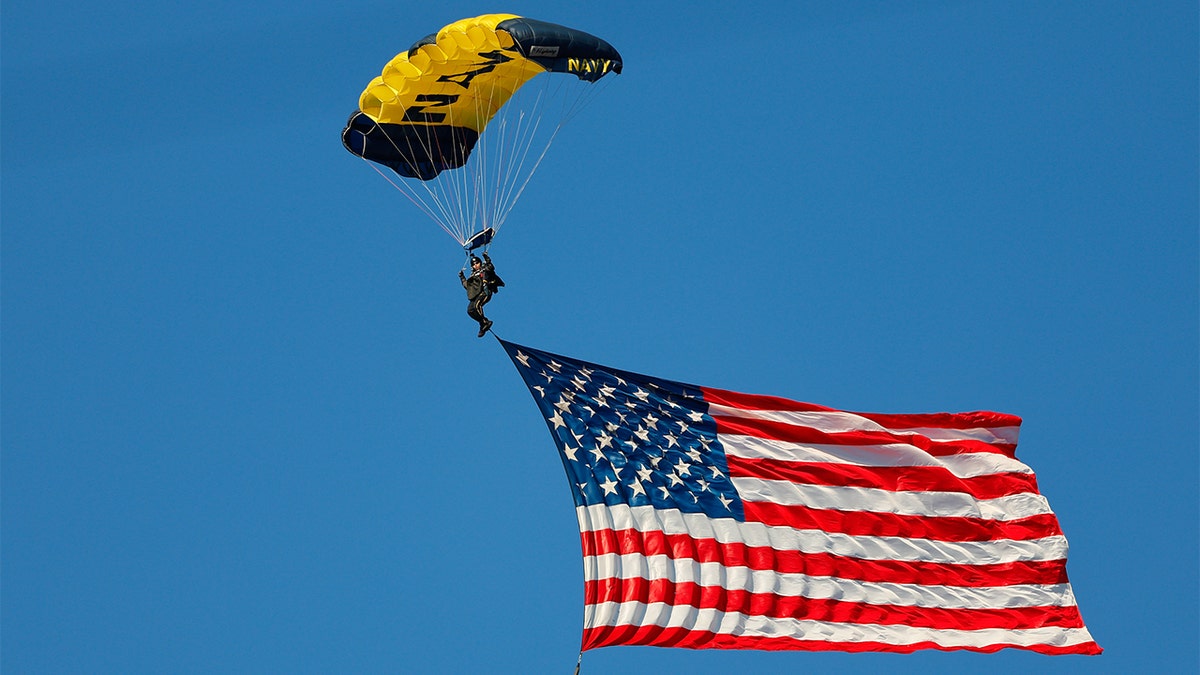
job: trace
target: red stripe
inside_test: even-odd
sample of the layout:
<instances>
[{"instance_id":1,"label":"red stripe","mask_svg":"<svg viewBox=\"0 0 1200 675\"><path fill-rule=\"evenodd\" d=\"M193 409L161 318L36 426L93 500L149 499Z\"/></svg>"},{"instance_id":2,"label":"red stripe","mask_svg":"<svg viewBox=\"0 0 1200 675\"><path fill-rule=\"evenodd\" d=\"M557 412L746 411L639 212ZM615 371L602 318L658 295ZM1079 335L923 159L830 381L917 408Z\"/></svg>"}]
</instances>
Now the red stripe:
<instances>
[{"instance_id":1,"label":"red stripe","mask_svg":"<svg viewBox=\"0 0 1200 675\"><path fill-rule=\"evenodd\" d=\"M1010 472L966 478L958 477L945 467L937 466L865 466L850 464L787 461L762 458L744 458L726 454L726 459L731 477L748 477L812 485L872 488L893 491L930 491L963 493L978 499L991 499L1018 494L1039 493L1034 474Z\"/></svg>"},{"instance_id":2,"label":"red stripe","mask_svg":"<svg viewBox=\"0 0 1200 675\"><path fill-rule=\"evenodd\" d=\"M963 542L1005 539L1022 540L1038 539L1062 534L1057 519L1052 513L1005 521L966 517L929 517L876 512L825 510L802 506L744 501L745 522L755 522L798 529L816 529L856 536L889 536Z\"/></svg>"},{"instance_id":3,"label":"red stripe","mask_svg":"<svg viewBox=\"0 0 1200 675\"><path fill-rule=\"evenodd\" d=\"M842 411L824 406L794 401L780 397L750 394L711 388L701 388L705 401L734 408L761 411L826 412L843 412L864 418L891 429L922 428L939 428L960 430L982 428L994 429L998 428L1019 427L1022 421L1019 416L989 411L978 411L958 413L906 414L899 415Z\"/></svg>"},{"instance_id":4,"label":"red stripe","mask_svg":"<svg viewBox=\"0 0 1200 675\"><path fill-rule=\"evenodd\" d=\"M774 651L818 651L910 653L923 649L935 649L945 651L966 651L993 653L1006 648L1016 648L1051 655L1074 654L1096 655L1102 652L1100 646L1091 641L1075 645L1061 646L1044 644L1024 645L997 643L984 646L948 647L930 641L899 645L871 641L851 642L837 642L817 640L803 640L786 637L742 637L705 631L693 631L683 628L639 627L622 625L613 627L607 626L584 629L582 650L617 645L643 645L697 649L750 649Z\"/></svg>"},{"instance_id":5,"label":"red stripe","mask_svg":"<svg viewBox=\"0 0 1200 675\"><path fill-rule=\"evenodd\" d=\"M900 625L943 630L1026 629L1053 626L1068 628L1082 628L1084 623L1076 606L1026 606L1006 608L972 609L871 604L830 599L818 599L727 589L717 586L702 586L693 582L676 583L667 579L609 578L585 583L585 604L590 605L611 602L663 603L672 606L684 606L772 618L858 624Z\"/></svg>"},{"instance_id":6,"label":"red stripe","mask_svg":"<svg viewBox=\"0 0 1200 675\"><path fill-rule=\"evenodd\" d=\"M1049 585L1068 583L1065 559L990 564L964 564L885 560L868 560L828 553L805 553L798 551L749 546L743 543L720 543L710 538L694 538L686 534L666 534L660 531L616 530L606 529L581 534L581 543L584 557L617 554L664 555L674 560L693 560L699 563L719 563L727 567L745 567L750 569L833 577L866 582L982 587L1030 584Z\"/></svg>"},{"instance_id":7,"label":"red stripe","mask_svg":"<svg viewBox=\"0 0 1200 675\"><path fill-rule=\"evenodd\" d=\"M890 433L883 431L823 432L810 427L769 420L736 417L714 416L719 435L740 435L796 443L855 446L860 445L879 445L899 443L913 446L934 456L945 456L972 453L994 453L1015 458L1015 445L985 442L976 440L936 441L919 434Z\"/></svg>"}]
</instances>

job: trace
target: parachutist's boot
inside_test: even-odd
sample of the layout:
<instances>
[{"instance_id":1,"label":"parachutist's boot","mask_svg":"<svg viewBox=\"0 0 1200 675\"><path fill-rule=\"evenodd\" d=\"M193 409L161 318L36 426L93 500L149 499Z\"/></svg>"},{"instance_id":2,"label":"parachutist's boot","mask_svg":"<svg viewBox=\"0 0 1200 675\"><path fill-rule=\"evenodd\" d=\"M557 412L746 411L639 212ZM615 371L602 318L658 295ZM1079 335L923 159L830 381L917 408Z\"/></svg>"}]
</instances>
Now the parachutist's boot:
<instances>
[{"instance_id":1,"label":"parachutist's boot","mask_svg":"<svg viewBox=\"0 0 1200 675\"><path fill-rule=\"evenodd\" d=\"M487 332L493 324L492 320L485 319L480 325L480 329L478 335L481 339Z\"/></svg>"}]
</instances>

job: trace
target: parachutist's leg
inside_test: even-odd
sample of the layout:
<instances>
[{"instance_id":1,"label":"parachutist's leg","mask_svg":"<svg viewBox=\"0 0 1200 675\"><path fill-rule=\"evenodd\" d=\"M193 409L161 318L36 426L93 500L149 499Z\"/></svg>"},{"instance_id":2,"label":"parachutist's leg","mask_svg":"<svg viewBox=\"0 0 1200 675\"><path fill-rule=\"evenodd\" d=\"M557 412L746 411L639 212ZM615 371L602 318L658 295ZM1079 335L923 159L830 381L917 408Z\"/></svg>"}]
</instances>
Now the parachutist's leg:
<instances>
[{"instance_id":1,"label":"parachutist's leg","mask_svg":"<svg viewBox=\"0 0 1200 675\"><path fill-rule=\"evenodd\" d=\"M479 333L479 337L483 336L491 326L492 322L485 317L483 310L484 303L477 300L470 303L468 307L468 315L479 323L480 328Z\"/></svg>"},{"instance_id":2,"label":"parachutist's leg","mask_svg":"<svg viewBox=\"0 0 1200 675\"><path fill-rule=\"evenodd\" d=\"M477 300L471 302L468 308L468 314L479 323L480 328L478 336L483 337L493 324L484 314L483 307L487 300Z\"/></svg>"}]
</instances>

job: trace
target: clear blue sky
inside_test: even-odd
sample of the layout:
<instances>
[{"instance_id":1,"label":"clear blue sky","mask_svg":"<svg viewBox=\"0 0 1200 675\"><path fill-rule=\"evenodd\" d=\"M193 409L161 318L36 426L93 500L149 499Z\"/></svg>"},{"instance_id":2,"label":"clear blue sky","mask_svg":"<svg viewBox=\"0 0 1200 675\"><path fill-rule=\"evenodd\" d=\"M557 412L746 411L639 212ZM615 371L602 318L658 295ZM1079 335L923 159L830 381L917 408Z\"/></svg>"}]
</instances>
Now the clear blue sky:
<instances>
[{"instance_id":1,"label":"clear blue sky","mask_svg":"<svg viewBox=\"0 0 1200 675\"><path fill-rule=\"evenodd\" d=\"M491 251L509 287L489 307L499 335L518 343L687 382L882 413L993 409L1025 418L1018 456L1033 468L1072 545L1068 568L1085 622L1106 653L1099 657L1046 657L1028 653L863 655L608 648L585 655L585 672L1192 672L1198 667L1198 107L1198 13L1195 2L791 2L785 3L647 2L486 4L471 2L52 3L10 0L2 7L2 670L14 673L273 672L570 673L582 623L582 574L572 501L552 442L518 375L494 340L477 340L457 278L459 247L341 145L339 134L364 85L396 51L454 19L500 10L577 27L606 38L624 54L625 71L567 127Z\"/></svg>"}]
</instances>

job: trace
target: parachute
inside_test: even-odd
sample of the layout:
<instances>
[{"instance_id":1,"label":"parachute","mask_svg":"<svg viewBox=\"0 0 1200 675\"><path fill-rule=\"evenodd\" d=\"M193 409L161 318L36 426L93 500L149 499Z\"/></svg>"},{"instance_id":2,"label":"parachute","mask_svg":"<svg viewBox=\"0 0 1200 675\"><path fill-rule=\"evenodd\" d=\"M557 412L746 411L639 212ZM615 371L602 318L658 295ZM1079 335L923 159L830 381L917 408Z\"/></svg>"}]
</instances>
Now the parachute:
<instances>
[{"instance_id":1,"label":"parachute","mask_svg":"<svg viewBox=\"0 0 1200 675\"><path fill-rule=\"evenodd\" d=\"M622 72L621 55L605 40L575 29L509 14L491 14L457 21L420 40L386 64L381 75L367 85L341 136L348 151L366 160L468 251L490 244L564 124L590 100L605 75ZM379 165L390 169L395 176L379 169ZM542 87L524 85L541 81Z\"/></svg>"}]
</instances>

